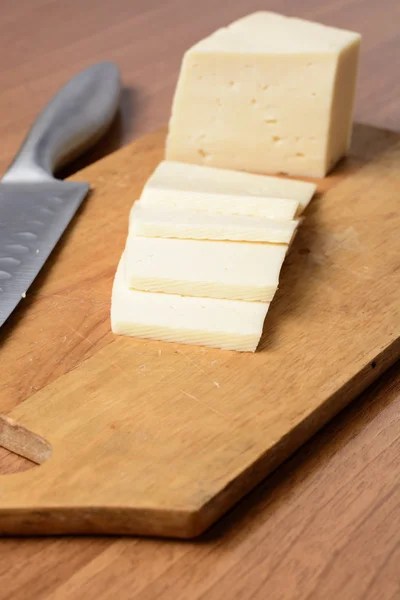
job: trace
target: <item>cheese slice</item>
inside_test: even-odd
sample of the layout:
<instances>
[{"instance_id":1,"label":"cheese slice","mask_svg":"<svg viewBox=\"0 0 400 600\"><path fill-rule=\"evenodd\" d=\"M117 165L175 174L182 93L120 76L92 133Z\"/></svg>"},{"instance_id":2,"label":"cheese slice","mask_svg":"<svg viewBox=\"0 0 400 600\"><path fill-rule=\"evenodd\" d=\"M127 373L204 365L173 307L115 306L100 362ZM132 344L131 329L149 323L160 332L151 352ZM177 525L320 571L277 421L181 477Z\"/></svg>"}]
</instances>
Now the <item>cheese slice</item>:
<instances>
[{"instance_id":1,"label":"cheese slice","mask_svg":"<svg viewBox=\"0 0 400 600\"><path fill-rule=\"evenodd\" d=\"M161 161L143 188L141 199L144 204L225 214L269 217L281 219L293 219L296 213L300 214L308 204L317 188L314 183L257 175L241 172L170 161Z\"/></svg>"},{"instance_id":2,"label":"cheese slice","mask_svg":"<svg viewBox=\"0 0 400 600\"><path fill-rule=\"evenodd\" d=\"M278 286L280 272L287 249L287 245L234 242L153 238L139 237L134 234L129 234L125 251L125 280L128 287L146 291L161 292L191 296L254 301L271 301Z\"/></svg>"},{"instance_id":3,"label":"cheese slice","mask_svg":"<svg viewBox=\"0 0 400 600\"><path fill-rule=\"evenodd\" d=\"M257 12L220 29L188 50L184 56L173 104L166 149L166 159L216 167L262 173L287 173L292 175L323 177L349 148L360 42L360 34L268 12Z\"/></svg>"},{"instance_id":4,"label":"cheese slice","mask_svg":"<svg viewBox=\"0 0 400 600\"><path fill-rule=\"evenodd\" d=\"M261 336L265 317L269 307L268 303L206 298L198 298L167 294L152 293L128 289L125 284L123 258L117 270L112 293L111 316L112 331L117 334L188 344L195 344L240 351L255 351Z\"/></svg>"},{"instance_id":5,"label":"cheese slice","mask_svg":"<svg viewBox=\"0 0 400 600\"><path fill-rule=\"evenodd\" d=\"M138 236L193 239L223 240L265 242L289 244L293 237L299 221L280 220L246 216L238 216L218 215L174 209L169 210L164 208L148 206L139 201L133 205L130 216L130 231Z\"/></svg>"}]
</instances>

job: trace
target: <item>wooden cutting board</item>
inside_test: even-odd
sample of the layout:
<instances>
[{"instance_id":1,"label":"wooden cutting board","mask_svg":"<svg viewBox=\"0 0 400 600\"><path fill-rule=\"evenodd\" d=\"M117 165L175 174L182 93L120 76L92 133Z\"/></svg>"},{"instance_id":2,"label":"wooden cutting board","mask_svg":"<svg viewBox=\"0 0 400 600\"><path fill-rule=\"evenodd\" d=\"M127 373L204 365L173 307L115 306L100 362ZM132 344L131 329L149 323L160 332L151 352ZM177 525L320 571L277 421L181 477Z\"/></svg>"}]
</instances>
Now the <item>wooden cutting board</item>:
<instances>
[{"instance_id":1,"label":"wooden cutting board","mask_svg":"<svg viewBox=\"0 0 400 600\"><path fill-rule=\"evenodd\" d=\"M72 179L92 182L92 192L24 302L1 332L0 361L3 376L0 385L0 409L9 416L0 419L0 445L42 464L30 470L0 477L0 532L6 534L117 533L189 537L200 534L400 356L400 139L398 135L358 124L350 157L319 185L319 194L312 202L283 269L281 285L268 314L258 353L246 354L135 339L117 338L110 333L109 310L112 279L126 238L128 214L145 181L163 155L164 131L149 135L75 175Z\"/></svg>"}]
</instances>

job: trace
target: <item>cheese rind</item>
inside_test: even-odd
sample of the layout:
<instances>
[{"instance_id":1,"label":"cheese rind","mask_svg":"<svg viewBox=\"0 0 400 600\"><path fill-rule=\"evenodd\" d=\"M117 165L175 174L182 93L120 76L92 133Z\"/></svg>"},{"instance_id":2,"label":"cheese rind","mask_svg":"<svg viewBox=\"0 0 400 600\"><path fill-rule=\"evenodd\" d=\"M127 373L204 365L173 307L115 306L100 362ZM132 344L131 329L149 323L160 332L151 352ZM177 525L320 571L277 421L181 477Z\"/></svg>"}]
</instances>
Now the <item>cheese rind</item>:
<instances>
[{"instance_id":1,"label":"cheese rind","mask_svg":"<svg viewBox=\"0 0 400 600\"><path fill-rule=\"evenodd\" d=\"M286 173L297 176L323 177L347 151L349 147L360 41L360 36L355 33L261 11L219 30L187 51L184 57L174 98L166 149L166 159L216 167L262 173Z\"/></svg>"},{"instance_id":2,"label":"cheese rind","mask_svg":"<svg viewBox=\"0 0 400 600\"><path fill-rule=\"evenodd\" d=\"M271 302L279 283L279 275L287 249L287 245L215 241L151 238L141 237L129 234L125 250L125 280L128 287L146 291L202 297Z\"/></svg>"},{"instance_id":3,"label":"cheese rind","mask_svg":"<svg viewBox=\"0 0 400 600\"><path fill-rule=\"evenodd\" d=\"M170 161L161 161L144 186L141 197L144 204L217 213L267 217L282 219L292 219L296 213L300 214L308 204L317 188L313 183L252 174L241 172Z\"/></svg>"},{"instance_id":4,"label":"cheese rind","mask_svg":"<svg viewBox=\"0 0 400 600\"><path fill-rule=\"evenodd\" d=\"M225 349L255 352L262 333L263 323L270 304L267 303L205 298L197 298L168 294L161 294L127 289L125 281L123 259L122 258L116 273L113 287L111 309L111 319L112 331L116 334L188 344L196 344Z\"/></svg>"},{"instance_id":5,"label":"cheese rind","mask_svg":"<svg viewBox=\"0 0 400 600\"><path fill-rule=\"evenodd\" d=\"M148 206L139 201L133 205L130 216L130 231L138 236L192 239L221 240L264 242L287 244L291 243L299 221L280 220L245 216L216 215L212 214Z\"/></svg>"}]
</instances>

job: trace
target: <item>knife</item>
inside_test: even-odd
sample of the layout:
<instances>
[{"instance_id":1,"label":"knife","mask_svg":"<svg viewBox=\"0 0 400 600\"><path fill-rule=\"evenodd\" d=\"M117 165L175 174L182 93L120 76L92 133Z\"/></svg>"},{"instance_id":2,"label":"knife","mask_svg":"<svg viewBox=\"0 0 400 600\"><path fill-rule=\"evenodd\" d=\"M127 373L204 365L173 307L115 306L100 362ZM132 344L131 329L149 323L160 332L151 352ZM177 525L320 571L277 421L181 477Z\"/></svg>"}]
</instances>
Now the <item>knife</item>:
<instances>
[{"instance_id":1,"label":"knife","mask_svg":"<svg viewBox=\"0 0 400 600\"><path fill-rule=\"evenodd\" d=\"M66 84L42 111L29 132L18 154L0 182L0 327L10 315L30 286L88 192L90 184L57 180L53 176L54 169L70 160L95 143L103 134L112 122L118 108L120 93L120 75L117 66L110 62L103 62L94 65L81 72Z\"/></svg>"}]
</instances>

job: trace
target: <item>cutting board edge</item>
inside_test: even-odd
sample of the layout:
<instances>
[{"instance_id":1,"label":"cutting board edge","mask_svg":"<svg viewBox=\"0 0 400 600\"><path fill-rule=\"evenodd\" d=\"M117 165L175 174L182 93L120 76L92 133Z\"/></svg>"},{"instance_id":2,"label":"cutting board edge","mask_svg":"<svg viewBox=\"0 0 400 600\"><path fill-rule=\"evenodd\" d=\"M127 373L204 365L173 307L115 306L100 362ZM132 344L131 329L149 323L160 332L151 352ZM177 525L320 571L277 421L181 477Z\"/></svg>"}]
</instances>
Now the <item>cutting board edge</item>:
<instances>
[{"instance_id":1,"label":"cutting board edge","mask_svg":"<svg viewBox=\"0 0 400 600\"><path fill-rule=\"evenodd\" d=\"M258 485L286 460L290 458L293 454L353 401L358 396L373 384L392 366L400 359L400 336L378 354L362 369L330 396L309 415L255 461L251 462L246 470L242 471L237 477L233 478L225 488L211 498L209 502L200 511L205 514L204 520L210 523L204 528L206 529L211 525ZM229 499L225 500L226 495Z\"/></svg>"},{"instance_id":2,"label":"cutting board edge","mask_svg":"<svg viewBox=\"0 0 400 600\"><path fill-rule=\"evenodd\" d=\"M283 460L346 405L397 359L399 338L397 338L382 350L382 345L376 344L377 357L370 353L368 366L364 364L363 360L359 362L359 371L354 377L333 394L329 395L329 388L322 405L310 415L309 421L298 425L303 425L303 439L296 430L297 444L285 438L286 448L279 447L279 459L277 453L272 457L273 448L269 448L254 458L254 462L244 460L239 470L232 471L224 481L223 489L215 490L202 500L202 506L197 506L195 498L187 495L189 502L189 510L183 509L172 504L166 511L160 504L160 508L152 508L153 523L146 523L145 527L141 525L128 533L137 532L141 534L145 532L149 535L163 535L167 537L173 537L190 538L198 535L227 510L279 464ZM154 162L155 158L160 156L159 146L152 149L151 145L152 139L157 145L157 136L159 132L137 139L133 144L121 149L113 154L81 171L76 178L81 178L93 168L93 177L96 182L96 170L104 167L110 162L109 182L113 183L113 171L121 172L118 162L124 156L129 171L136 154L141 153ZM54 534L56 530L44 531L48 525L46 507L38 507L34 507L31 512L33 519L19 511L20 525L23 519L25 528L19 535L26 535L30 527L41 526L41 530L30 533L49 534ZM352 168L336 171L336 176L322 183L327 185L327 189L340 183L343 174L345 178L353 174ZM81 362L52 381L57 381L65 375L69 375L75 369L98 354L99 349L90 357L84 358ZM81 530L71 531L69 523L61 533L96 533L86 522L86 531ZM160 523L155 515L164 519L167 514L173 526L172 533L167 523ZM132 516L134 511L139 510L142 515L148 515L148 506L130 509ZM353 157L353 161L359 160L362 170L372 159L368 155L364 161ZM97 174L101 199L103 193L100 188L106 180L101 173ZM372 371L371 362L378 362L382 357L383 364L378 364ZM118 510L113 506L108 506L102 512ZM135 173L141 179L140 163ZM121 530L113 529L111 533L124 533L122 526ZM327 404L327 411L324 415L320 410ZM181 519L179 522L171 519L172 514ZM99 527L97 533L110 533ZM122 194L128 186L121 183ZM6 508L1 512L7 521ZM319 415L319 421L315 422L317 411ZM99 510L98 506L93 508L93 513ZM15 529L10 535L17 534L15 522ZM18 502L13 512L18 512ZM182 528L180 532L174 531L178 527ZM3 519L0 512L0 525ZM216 497L219 502L213 502ZM98 191L96 185L93 190ZM379 129L378 134L383 134ZM331 401L336 398L336 403ZM15 411L10 411L11 416Z\"/></svg>"},{"instance_id":3,"label":"cutting board edge","mask_svg":"<svg viewBox=\"0 0 400 600\"><path fill-rule=\"evenodd\" d=\"M195 500L189 509L176 508L160 509L148 507L91 507L85 506L63 507L39 506L19 508L0 508L0 536L46 535L136 535L157 536L169 538L192 539L201 535L238 502L288 458L355 398L376 380L400 358L400 336L396 340L378 354L362 369L307 416L273 446L269 448L234 476L219 492L211 494L209 498L199 504Z\"/></svg>"}]
</instances>

